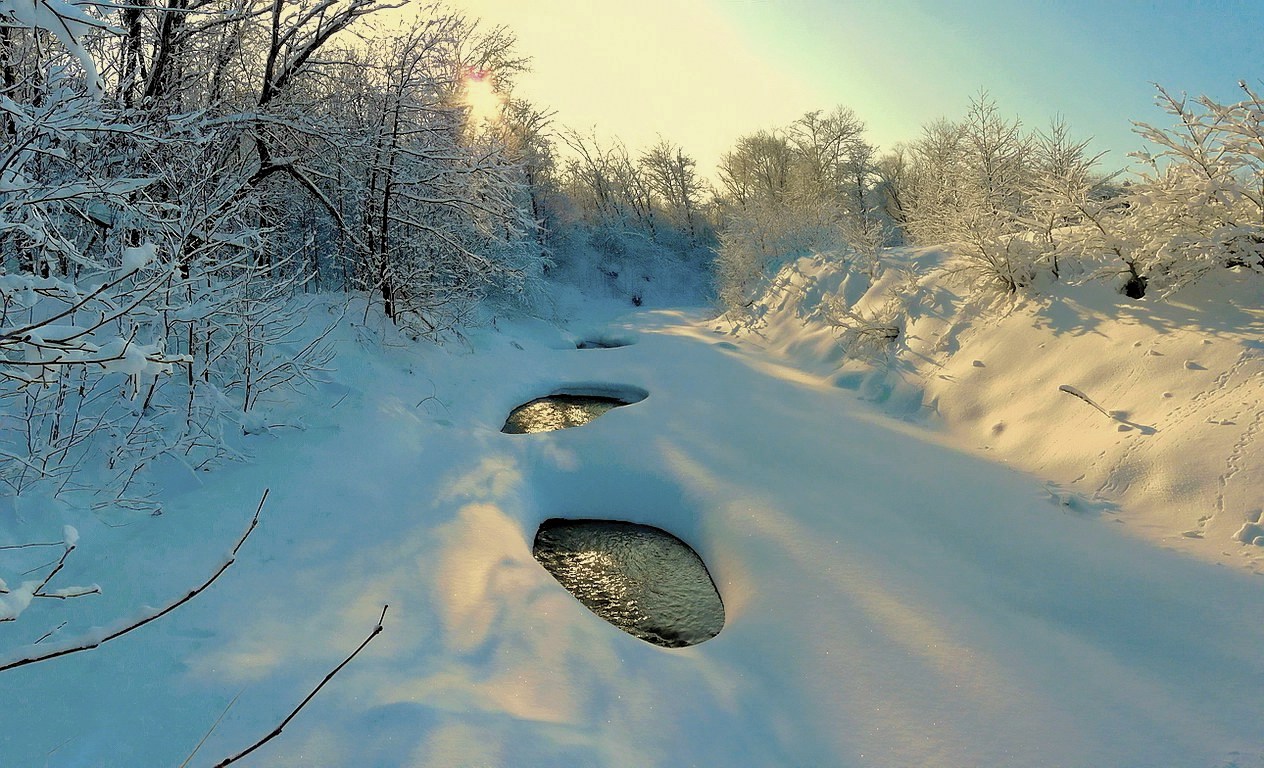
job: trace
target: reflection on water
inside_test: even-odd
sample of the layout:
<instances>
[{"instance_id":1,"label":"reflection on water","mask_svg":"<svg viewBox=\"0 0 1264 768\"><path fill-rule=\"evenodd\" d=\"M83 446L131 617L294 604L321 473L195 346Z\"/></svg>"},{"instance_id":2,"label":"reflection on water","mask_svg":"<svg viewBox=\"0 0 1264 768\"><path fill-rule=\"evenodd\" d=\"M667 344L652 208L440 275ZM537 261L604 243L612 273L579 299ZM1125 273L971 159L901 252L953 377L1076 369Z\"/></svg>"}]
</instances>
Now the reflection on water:
<instances>
[{"instance_id":1,"label":"reflection on water","mask_svg":"<svg viewBox=\"0 0 1264 768\"><path fill-rule=\"evenodd\" d=\"M563 429L583 425L616 407L629 404L626 400L605 396L560 394L534 400L516 408L510 414L501 432L512 434L536 433Z\"/></svg>"},{"instance_id":2,"label":"reflection on water","mask_svg":"<svg viewBox=\"0 0 1264 768\"><path fill-rule=\"evenodd\" d=\"M704 563L688 545L672 535L654 527L618 521L550 519L541 525L532 550L535 557L559 582L599 617L647 642L666 647L692 646L716 636L724 626L724 606Z\"/></svg>"}]
</instances>

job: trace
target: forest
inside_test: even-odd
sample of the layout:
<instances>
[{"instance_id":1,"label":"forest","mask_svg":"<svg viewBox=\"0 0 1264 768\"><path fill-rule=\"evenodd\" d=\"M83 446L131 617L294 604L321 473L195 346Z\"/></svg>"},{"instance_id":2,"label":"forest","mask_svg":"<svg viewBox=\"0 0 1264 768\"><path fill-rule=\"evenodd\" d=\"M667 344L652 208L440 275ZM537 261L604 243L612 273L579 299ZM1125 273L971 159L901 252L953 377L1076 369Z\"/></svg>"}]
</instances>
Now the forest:
<instances>
[{"instance_id":1,"label":"forest","mask_svg":"<svg viewBox=\"0 0 1264 768\"><path fill-rule=\"evenodd\" d=\"M959 118L935 121L911 144L882 150L866 141L864 120L844 106L809 112L792 124L743 136L710 175L668 138L642 150L553 123L548 108L513 97L514 79L529 63L511 34L437 5L416 7L406 27L376 23L386 3L183 0L124 8L43 0L30 8L13 1L0 6L0 130L5 137L0 168L0 391L4 485L14 494L41 482L71 492L75 467L101 461L114 472L108 488L93 488L94 503L143 504L132 483L156 455L178 455L195 467L224 458L222 432L269 390L302 382L320 367L319 345L294 349L283 342L297 319L290 298L304 292L365 292L377 297L388 319L433 341L500 311L539 309L543 282L594 264L613 281L623 272L691 274L723 308L741 310L757 284L789 254L845 248L869 269L892 244L960 243L959 271L983 290L1004 295L1040 291L1044 281L1106 280L1132 298L1165 294L1218 267L1261 269L1264 250L1264 104L1244 82L1242 102L1227 104L1157 92L1174 125L1137 127L1148 147L1128 174L1110 169L1061 121L1030 131L981 91ZM866 322L842 311L839 324Z\"/></svg>"}]
</instances>

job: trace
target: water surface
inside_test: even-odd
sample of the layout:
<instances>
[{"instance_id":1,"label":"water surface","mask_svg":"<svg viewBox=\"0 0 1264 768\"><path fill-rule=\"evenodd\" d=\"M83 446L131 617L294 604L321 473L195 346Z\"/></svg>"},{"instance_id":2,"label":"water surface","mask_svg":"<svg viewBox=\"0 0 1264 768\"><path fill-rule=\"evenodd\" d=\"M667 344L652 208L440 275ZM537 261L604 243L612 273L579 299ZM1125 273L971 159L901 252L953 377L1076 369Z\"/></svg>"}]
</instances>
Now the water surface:
<instances>
[{"instance_id":1,"label":"water surface","mask_svg":"<svg viewBox=\"0 0 1264 768\"><path fill-rule=\"evenodd\" d=\"M630 404L644 398L644 393L631 393L626 397L598 394L560 393L536 399L515 408L510 414L501 432L512 434L538 433L581 426L603 415L614 408Z\"/></svg>"},{"instance_id":2,"label":"water surface","mask_svg":"<svg viewBox=\"0 0 1264 768\"><path fill-rule=\"evenodd\" d=\"M724 626L724 606L705 564L692 548L668 532L649 526L621 521L550 519L540 526L532 551L537 560L569 591L599 617L642 640L665 647L681 647L699 644L717 635Z\"/></svg>"}]
</instances>

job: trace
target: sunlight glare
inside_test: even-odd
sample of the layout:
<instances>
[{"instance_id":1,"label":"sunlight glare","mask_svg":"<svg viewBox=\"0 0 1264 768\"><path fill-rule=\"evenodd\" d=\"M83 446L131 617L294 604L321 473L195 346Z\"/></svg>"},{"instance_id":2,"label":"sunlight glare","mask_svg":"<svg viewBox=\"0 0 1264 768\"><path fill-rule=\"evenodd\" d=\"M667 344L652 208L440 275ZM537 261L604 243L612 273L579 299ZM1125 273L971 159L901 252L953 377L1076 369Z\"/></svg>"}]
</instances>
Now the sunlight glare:
<instances>
[{"instance_id":1,"label":"sunlight glare","mask_svg":"<svg viewBox=\"0 0 1264 768\"><path fill-rule=\"evenodd\" d=\"M504 96L496 91L492 71L469 68L464 77L464 93L463 104L469 108L468 122L472 124L494 123L499 120L504 102Z\"/></svg>"}]
</instances>

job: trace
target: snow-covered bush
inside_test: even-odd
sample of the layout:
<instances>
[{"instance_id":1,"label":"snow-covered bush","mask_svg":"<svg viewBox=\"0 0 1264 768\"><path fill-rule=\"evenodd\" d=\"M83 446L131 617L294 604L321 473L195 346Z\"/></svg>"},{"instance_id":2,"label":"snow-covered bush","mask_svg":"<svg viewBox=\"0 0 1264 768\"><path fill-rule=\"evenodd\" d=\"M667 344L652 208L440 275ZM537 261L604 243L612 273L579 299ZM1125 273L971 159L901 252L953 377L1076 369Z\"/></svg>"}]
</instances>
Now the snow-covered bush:
<instances>
[{"instance_id":1,"label":"snow-covered bush","mask_svg":"<svg viewBox=\"0 0 1264 768\"><path fill-rule=\"evenodd\" d=\"M870 310L847 305L840 297L833 297L826 306L827 322L839 331L839 344L853 357L873 357L886 353L900 338L903 331L903 305L898 296L889 296L882 306Z\"/></svg>"},{"instance_id":2,"label":"snow-covered bush","mask_svg":"<svg viewBox=\"0 0 1264 768\"><path fill-rule=\"evenodd\" d=\"M778 267L787 260L814 252L837 250L846 246L842 217L828 205L809 206L805 204L791 205L768 200L755 200L739 209L729 211L717 238L715 265L717 293L725 309L739 311L748 306L761 281L775 273Z\"/></svg>"},{"instance_id":3,"label":"snow-covered bush","mask_svg":"<svg viewBox=\"0 0 1264 768\"><path fill-rule=\"evenodd\" d=\"M1177 97L1159 86L1159 104L1178 122L1174 129L1165 129L1139 123L1138 133L1159 151L1135 154L1145 165L1127 197L1127 215L1123 218L1143 276L1154 288L1166 293L1194 281L1214 267L1241 267L1264 272L1264 104L1250 86L1239 84L1247 98L1234 104L1223 104L1204 96L1191 103L1185 96Z\"/></svg>"}]
</instances>

